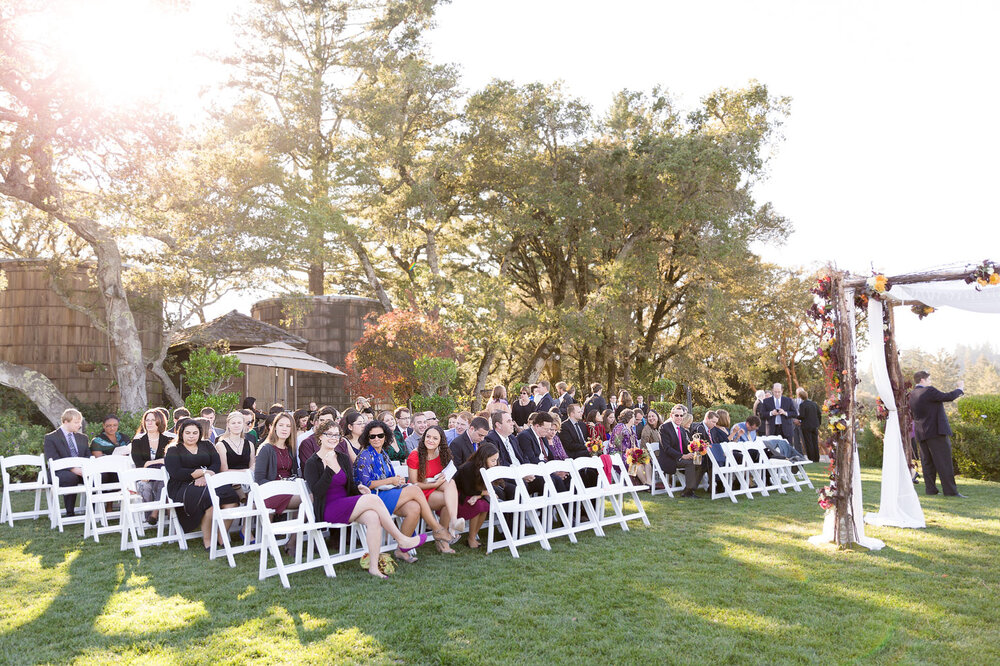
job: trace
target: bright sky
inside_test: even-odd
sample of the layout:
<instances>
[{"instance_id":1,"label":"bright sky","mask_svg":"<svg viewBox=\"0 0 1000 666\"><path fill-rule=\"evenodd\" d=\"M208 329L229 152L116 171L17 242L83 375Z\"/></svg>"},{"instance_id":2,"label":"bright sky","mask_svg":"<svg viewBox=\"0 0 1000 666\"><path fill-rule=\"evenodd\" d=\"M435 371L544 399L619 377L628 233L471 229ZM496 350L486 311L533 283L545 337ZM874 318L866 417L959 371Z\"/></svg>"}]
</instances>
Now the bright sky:
<instances>
[{"instance_id":1,"label":"bright sky","mask_svg":"<svg viewBox=\"0 0 1000 666\"><path fill-rule=\"evenodd\" d=\"M774 94L792 96L792 109L766 181L757 194L791 220L794 230L783 246L760 248L766 259L785 265L808 266L835 260L840 267L866 274L873 267L889 274L1000 257L1000 230L992 195L1000 176L1000 134L995 130L1000 88L994 85L1000 45L994 34L1000 22L1000 2L827 2L737 0L687 3L631 0L455 0L438 11L438 27L428 36L435 60L460 64L466 89L476 90L495 77L525 82L562 80L567 90L603 111L616 91L665 85L687 109L705 93L720 86L739 87L754 78L768 85ZM190 10L165 16L153 0L79 0L62 5L77 8L63 27L50 26L115 101L118 94L164 94L182 115L198 106L197 90L219 74L195 53L230 46L232 39L225 18L238 0L191 0ZM988 329L1000 323L996 315L971 315L941 309L920 323L908 311L900 317L899 344L930 349L990 341ZM246 296L221 303L212 316L235 306L247 312L253 298Z\"/></svg>"}]
</instances>

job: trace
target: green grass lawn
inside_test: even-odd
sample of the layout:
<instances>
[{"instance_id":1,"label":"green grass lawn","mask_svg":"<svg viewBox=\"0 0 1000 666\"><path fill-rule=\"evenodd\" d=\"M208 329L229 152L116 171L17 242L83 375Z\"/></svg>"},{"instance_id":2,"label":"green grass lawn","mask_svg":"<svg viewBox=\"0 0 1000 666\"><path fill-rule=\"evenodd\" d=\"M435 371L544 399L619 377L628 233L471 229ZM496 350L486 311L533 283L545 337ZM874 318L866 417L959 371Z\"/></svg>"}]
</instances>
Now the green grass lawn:
<instances>
[{"instance_id":1,"label":"green grass lawn","mask_svg":"<svg viewBox=\"0 0 1000 666\"><path fill-rule=\"evenodd\" d=\"M277 577L259 583L255 555L241 555L234 570L222 559L211 562L195 540L186 554L171 546L144 549L141 560L120 551L114 538L83 542L81 525L69 527L64 535L49 529L47 521L23 521L0 528L0 663L58 662L241 663L247 662L456 663L838 663L994 664L1000 662L1000 627L995 616L1000 592L1000 485L960 479L966 500L921 496L928 529L868 528L867 533L888 544L880 553L842 551L808 545L807 537L820 531L822 516L812 491L739 502L644 497L651 527L633 521L628 534L612 526L604 539L586 533L575 546L564 538L553 541L551 553L535 545L523 548L518 561L503 550L487 556L456 544L456 556L444 556L425 545L415 565L402 565L391 581L375 581L355 563L337 566L337 579L327 580L320 570L291 575L292 590L283 590ZM879 497L878 470L864 470L865 510L872 510ZM814 466L813 483L822 480L822 470Z\"/></svg>"}]
</instances>

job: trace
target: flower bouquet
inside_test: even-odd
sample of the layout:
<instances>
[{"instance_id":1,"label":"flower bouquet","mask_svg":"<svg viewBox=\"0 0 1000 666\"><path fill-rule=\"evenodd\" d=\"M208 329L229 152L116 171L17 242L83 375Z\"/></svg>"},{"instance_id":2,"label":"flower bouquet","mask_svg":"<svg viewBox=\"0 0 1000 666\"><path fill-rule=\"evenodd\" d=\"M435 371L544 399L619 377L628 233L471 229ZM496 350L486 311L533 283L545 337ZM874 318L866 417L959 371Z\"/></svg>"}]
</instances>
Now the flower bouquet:
<instances>
[{"instance_id":1,"label":"flower bouquet","mask_svg":"<svg viewBox=\"0 0 1000 666\"><path fill-rule=\"evenodd\" d=\"M817 491L818 495L818 503L822 509L827 510L833 509L835 506L835 502L837 493L836 489L831 484Z\"/></svg>"},{"instance_id":2,"label":"flower bouquet","mask_svg":"<svg viewBox=\"0 0 1000 666\"><path fill-rule=\"evenodd\" d=\"M708 444L702 440L700 434L695 434L688 447L689 452L694 453L694 462L696 465L701 463L702 457L708 453Z\"/></svg>"},{"instance_id":3,"label":"flower bouquet","mask_svg":"<svg viewBox=\"0 0 1000 666\"><path fill-rule=\"evenodd\" d=\"M965 278L965 282L971 284L975 282L977 291L986 286L1000 284L1000 267L990 260L986 260L981 264Z\"/></svg>"},{"instance_id":4,"label":"flower bouquet","mask_svg":"<svg viewBox=\"0 0 1000 666\"><path fill-rule=\"evenodd\" d=\"M378 570L384 575L390 575L395 572L396 566L392 559L388 553L380 553L378 560ZM366 553L360 560L361 567L367 571L369 567L370 556Z\"/></svg>"},{"instance_id":5,"label":"flower bouquet","mask_svg":"<svg viewBox=\"0 0 1000 666\"><path fill-rule=\"evenodd\" d=\"M604 452L604 442L599 438L596 437L589 440L587 444L587 448L592 456L601 456Z\"/></svg>"},{"instance_id":6,"label":"flower bouquet","mask_svg":"<svg viewBox=\"0 0 1000 666\"><path fill-rule=\"evenodd\" d=\"M628 473L633 476L638 476L639 469L650 463L650 458L648 452L643 448L636 447L626 450L626 460L628 464Z\"/></svg>"}]
</instances>

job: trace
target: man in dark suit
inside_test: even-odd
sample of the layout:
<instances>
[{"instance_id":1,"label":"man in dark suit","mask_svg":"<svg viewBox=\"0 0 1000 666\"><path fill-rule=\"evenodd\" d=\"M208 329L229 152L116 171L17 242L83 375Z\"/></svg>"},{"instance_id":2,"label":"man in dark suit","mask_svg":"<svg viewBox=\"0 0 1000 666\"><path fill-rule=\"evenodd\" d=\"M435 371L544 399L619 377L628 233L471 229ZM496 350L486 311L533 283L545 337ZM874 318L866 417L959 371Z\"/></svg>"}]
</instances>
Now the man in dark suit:
<instances>
[{"instance_id":1,"label":"man in dark suit","mask_svg":"<svg viewBox=\"0 0 1000 666\"><path fill-rule=\"evenodd\" d=\"M559 439L566 453L569 458L582 458L591 457L586 445L586 426L582 423L583 411L583 406L577 403L568 405L567 418L563 421L559 434ZM597 486L597 477L596 470L586 469L581 472L581 478L585 486L592 487Z\"/></svg>"},{"instance_id":2,"label":"man in dark suit","mask_svg":"<svg viewBox=\"0 0 1000 666\"><path fill-rule=\"evenodd\" d=\"M649 409L648 405L644 401L644 396L640 395L637 395L636 400L633 406L633 411L639 411L642 415L641 419L644 419Z\"/></svg>"},{"instance_id":3,"label":"man in dark suit","mask_svg":"<svg viewBox=\"0 0 1000 666\"><path fill-rule=\"evenodd\" d=\"M813 462L819 462L818 433L821 424L822 414L821 409L817 403L809 399L808 395L805 389L801 387L797 389L797 395L801 400L798 410L798 417L801 422L801 427L806 455Z\"/></svg>"},{"instance_id":4,"label":"man in dark suit","mask_svg":"<svg viewBox=\"0 0 1000 666\"><path fill-rule=\"evenodd\" d=\"M490 428L490 422L484 417L475 417L470 421L469 426L463 434L457 435L449 445L452 460L457 467L463 464L470 458L487 435Z\"/></svg>"},{"instance_id":5,"label":"man in dark suit","mask_svg":"<svg viewBox=\"0 0 1000 666\"><path fill-rule=\"evenodd\" d=\"M911 392L908 400L920 449L920 456L924 473L926 495L938 494L935 477L940 473L943 492L945 496L966 497L958 492L954 476L950 438L952 432L943 404L952 401L963 395L964 382L959 381L956 389L948 393L944 393L931 386L930 375L927 371L919 371L914 374L915 387Z\"/></svg>"},{"instance_id":6,"label":"man in dark suit","mask_svg":"<svg viewBox=\"0 0 1000 666\"><path fill-rule=\"evenodd\" d=\"M491 421L493 428L486 436L484 441L489 441L497 447L499 454L498 466L512 467L520 464L517 455L516 443L512 436L515 428L515 424L509 411L496 410L491 414ZM509 480L505 480L502 488L498 489L498 494L505 500L513 499L515 492L515 484Z\"/></svg>"},{"instance_id":7,"label":"man in dark suit","mask_svg":"<svg viewBox=\"0 0 1000 666\"><path fill-rule=\"evenodd\" d=\"M700 479L700 468L693 462L694 454L687 451L691 438L681 424L686 412L686 406L675 403L670 414L670 420L664 423L660 428L661 443L657 455L658 461L665 474L670 475L674 473L679 469L683 469L685 476L685 488L680 497L701 498L694 493Z\"/></svg>"},{"instance_id":8,"label":"man in dark suit","mask_svg":"<svg viewBox=\"0 0 1000 666\"><path fill-rule=\"evenodd\" d=\"M47 460L55 460L72 457L91 457L86 435L79 432L82 426L82 415L78 410L70 408L65 410L61 416L61 427L45 435L43 441L43 447L44 455ZM75 486L83 483L83 470L78 467L56 471L61 486ZM77 494L64 495L67 516L74 516Z\"/></svg>"},{"instance_id":9,"label":"man in dark suit","mask_svg":"<svg viewBox=\"0 0 1000 666\"><path fill-rule=\"evenodd\" d=\"M554 417L547 412L536 412L529 422L529 426L517 435L516 441L519 454L519 459L522 464L538 464L554 459L546 437L550 424L554 423ZM561 492L569 489L569 479L553 473L552 478L557 490ZM540 494L544 489L544 484L540 478L526 484L531 494Z\"/></svg>"},{"instance_id":10,"label":"man in dark suit","mask_svg":"<svg viewBox=\"0 0 1000 666\"><path fill-rule=\"evenodd\" d=\"M550 384L547 380L538 381L537 388L537 393L535 397L535 412L547 412L555 406L555 402L550 393Z\"/></svg>"},{"instance_id":11,"label":"man in dark suit","mask_svg":"<svg viewBox=\"0 0 1000 666\"><path fill-rule=\"evenodd\" d=\"M569 406L576 403L574 396L575 389L571 389L566 382L559 382L556 386L558 394L556 401L559 407L560 413L563 419L567 418Z\"/></svg>"},{"instance_id":12,"label":"man in dark suit","mask_svg":"<svg viewBox=\"0 0 1000 666\"><path fill-rule=\"evenodd\" d=\"M592 411L597 411L598 415L602 414L607 408L607 403L601 394L603 390L602 384L594 382L591 386L591 395L584 404L584 418Z\"/></svg>"},{"instance_id":13,"label":"man in dark suit","mask_svg":"<svg viewBox=\"0 0 1000 666\"><path fill-rule=\"evenodd\" d=\"M798 416L793 402L790 398L782 396L782 387L781 383L774 383L772 390L772 397L765 398L760 409L766 417L768 435L780 435L791 443L794 438L794 425L793 420Z\"/></svg>"}]
</instances>

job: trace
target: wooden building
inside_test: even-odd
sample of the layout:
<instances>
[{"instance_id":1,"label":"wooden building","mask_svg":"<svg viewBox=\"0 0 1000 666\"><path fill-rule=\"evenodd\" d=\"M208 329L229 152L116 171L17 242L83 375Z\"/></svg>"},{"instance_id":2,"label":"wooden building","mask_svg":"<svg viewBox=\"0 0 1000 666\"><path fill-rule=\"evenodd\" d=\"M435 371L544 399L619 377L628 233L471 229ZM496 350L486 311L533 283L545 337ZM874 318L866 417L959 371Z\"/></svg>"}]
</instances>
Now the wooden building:
<instances>
[{"instance_id":1,"label":"wooden building","mask_svg":"<svg viewBox=\"0 0 1000 666\"><path fill-rule=\"evenodd\" d=\"M87 315L68 306L60 292L74 305L92 310L102 317L103 307L88 274L92 266L87 263L55 269L48 260L0 259L0 269L6 274L7 288L0 291L0 359L29 367L47 376L73 404L101 405L114 410L119 404L119 395L112 362L113 358L110 339ZM129 293L129 300L140 336L144 354L148 359L158 353L162 338L162 302ZM147 388L151 404L160 404L162 390L159 381L150 375Z\"/></svg>"}]
</instances>

